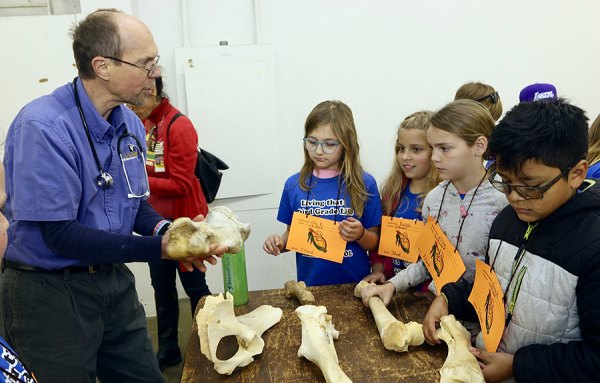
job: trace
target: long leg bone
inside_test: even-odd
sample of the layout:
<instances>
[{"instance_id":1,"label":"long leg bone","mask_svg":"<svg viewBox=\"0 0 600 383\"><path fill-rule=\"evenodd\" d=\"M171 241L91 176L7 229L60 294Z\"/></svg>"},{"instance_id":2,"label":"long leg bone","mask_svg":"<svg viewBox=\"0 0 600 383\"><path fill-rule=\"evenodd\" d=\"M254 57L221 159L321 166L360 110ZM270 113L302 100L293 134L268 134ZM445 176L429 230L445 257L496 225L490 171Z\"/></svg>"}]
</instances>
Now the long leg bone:
<instances>
[{"instance_id":1,"label":"long leg bone","mask_svg":"<svg viewBox=\"0 0 600 383\"><path fill-rule=\"evenodd\" d=\"M295 296L299 300L301 304L305 305L306 304L311 304L315 302L315 299L312 293L306 289L306 284L302 281L297 282L293 280L288 280L284 285L286 292L287 297Z\"/></svg>"},{"instance_id":2,"label":"long leg bone","mask_svg":"<svg viewBox=\"0 0 600 383\"><path fill-rule=\"evenodd\" d=\"M381 338L386 349L401 352L406 352L409 346L418 346L424 343L424 335L422 329L422 324L414 322L410 322L406 324L397 320L389 311L380 298L376 296L369 298L368 303L376 323ZM355 288L354 295L360 298L362 291L370 284L362 280Z\"/></svg>"},{"instance_id":3,"label":"long leg bone","mask_svg":"<svg viewBox=\"0 0 600 383\"><path fill-rule=\"evenodd\" d=\"M297 308L295 312L300 319L302 324L302 342L298 352L298 357L304 357L319 367L323 374L327 383L352 383L339 365L337 354L332 340L337 338L340 333L333 328L332 319L331 315L326 315L327 311L324 306L304 305Z\"/></svg>"},{"instance_id":4,"label":"long leg bone","mask_svg":"<svg viewBox=\"0 0 600 383\"><path fill-rule=\"evenodd\" d=\"M470 333L457 321L453 315L446 315L441 318L441 326L437 331L437 337L447 343L448 349L448 355L440 371L441 378L439 383L486 383L476 358L469 350L470 342Z\"/></svg>"},{"instance_id":5,"label":"long leg bone","mask_svg":"<svg viewBox=\"0 0 600 383\"><path fill-rule=\"evenodd\" d=\"M253 356L261 353L264 347L264 342L261 336L266 330L280 321L282 314L281 309L266 305L261 306L253 311L240 317L235 317L233 309L233 302L231 294L227 293L226 299L222 295L206 297L204 307L198 311L197 319L201 351L214 365L215 370L221 374L231 374L236 367L244 367L253 361ZM229 360L220 360L216 355L218 346L222 338L235 335L239 346L237 352Z\"/></svg>"}]
</instances>

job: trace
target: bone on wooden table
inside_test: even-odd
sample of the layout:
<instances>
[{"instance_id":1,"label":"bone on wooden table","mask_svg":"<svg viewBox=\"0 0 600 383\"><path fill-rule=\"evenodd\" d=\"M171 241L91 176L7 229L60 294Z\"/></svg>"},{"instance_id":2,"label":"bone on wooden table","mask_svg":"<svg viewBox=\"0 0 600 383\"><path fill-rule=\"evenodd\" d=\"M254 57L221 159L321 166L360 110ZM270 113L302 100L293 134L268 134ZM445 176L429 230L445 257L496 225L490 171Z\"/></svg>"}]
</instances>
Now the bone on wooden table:
<instances>
[{"instance_id":1,"label":"bone on wooden table","mask_svg":"<svg viewBox=\"0 0 600 383\"><path fill-rule=\"evenodd\" d=\"M412 321L406 324L396 319L389 311L381 299L377 295L369 298L368 304L376 323L382 341L386 349L401 352L407 352L409 346L418 346L424 344L424 335L422 329L422 325ZM362 291L370 284L365 281L361 281L356 286L354 292L355 297L361 298Z\"/></svg>"},{"instance_id":2,"label":"bone on wooden table","mask_svg":"<svg viewBox=\"0 0 600 383\"><path fill-rule=\"evenodd\" d=\"M302 342L298 352L298 357L304 357L318 366L322 372L327 383L353 383L340 367L333 340L338 338L339 332L334 329L332 322L332 316L327 314L327 310L324 306L304 305L297 308L295 312L300 319L302 324Z\"/></svg>"}]
</instances>

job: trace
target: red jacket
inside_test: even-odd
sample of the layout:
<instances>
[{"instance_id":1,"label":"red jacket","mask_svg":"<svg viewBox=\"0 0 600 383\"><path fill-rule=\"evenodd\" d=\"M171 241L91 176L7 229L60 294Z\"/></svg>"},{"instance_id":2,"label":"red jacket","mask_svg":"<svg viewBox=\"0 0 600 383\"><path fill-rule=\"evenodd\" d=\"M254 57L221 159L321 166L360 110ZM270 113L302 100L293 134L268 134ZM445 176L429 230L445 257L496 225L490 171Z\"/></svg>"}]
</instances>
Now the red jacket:
<instances>
[{"instance_id":1,"label":"red jacket","mask_svg":"<svg viewBox=\"0 0 600 383\"><path fill-rule=\"evenodd\" d=\"M181 111L171 105L166 97L160 103L143 122L148 136L154 126L157 133L148 139L148 151L152 149L151 144L155 141L164 144L164 172L156 172L155 167L147 162L146 168L148 173L150 190L151 194L148 201L157 212L167 218L173 219L181 217L188 217L192 218L199 214L206 215L208 210L207 203L194 172L198 151L198 138L196 130L187 116L181 116L171 125L167 139L167 127L175 115Z\"/></svg>"}]
</instances>

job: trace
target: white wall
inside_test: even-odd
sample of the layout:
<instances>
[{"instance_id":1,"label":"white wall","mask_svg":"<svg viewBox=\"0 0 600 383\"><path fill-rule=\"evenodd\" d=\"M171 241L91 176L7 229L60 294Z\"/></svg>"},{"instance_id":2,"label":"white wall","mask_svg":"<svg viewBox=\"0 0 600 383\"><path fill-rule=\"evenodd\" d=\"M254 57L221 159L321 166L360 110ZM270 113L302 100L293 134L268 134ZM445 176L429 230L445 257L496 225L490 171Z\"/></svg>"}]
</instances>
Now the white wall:
<instances>
[{"instance_id":1,"label":"white wall","mask_svg":"<svg viewBox=\"0 0 600 383\"><path fill-rule=\"evenodd\" d=\"M81 0L84 14L98 7L112 6L136 14L151 27L160 50L164 75L173 103L185 111L186 101L182 77L175 76L174 48L185 46L210 46L226 39L230 45L267 44L273 46L275 53L277 160L256 171L274 171L281 186L286 177L299 170L302 159L301 139L304 119L312 107L324 99L341 99L352 108L358 128L364 166L381 182L389 170L395 129L404 116L420 109L438 109L453 98L455 90L466 81L481 81L489 83L498 89L506 110L518 102L518 93L523 86L537 81L556 84L559 93L584 109L592 119L600 112L595 94L600 78L596 65L600 60L600 37L595 26L600 4L593 0L555 0L505 1L473 0L402 2L390 0L302 0L181 0L166 2L157 0L109 1ZM0 68L5 76L5 89L0 94L0 128L6 128L20 107L30 99L72 79L75 74L67 31L71 22L82 15L0 19L3 53ZM246 245L249 289L277 288L295 275L294 258L289 254L275 258L264 254L260 247L266 235L284 229L275 219L280 195L278 191L269 195L215 201L234 209L244 221L252 223L253 231ZM132 265L137 278L139 295L149 314L154 313L151 288L146 264ZM208 280L213 291L222 291L221 269L209 267ZM252 156L256 150L272 150L248 142L248 151L235 155ZM46 83L37 83L42 76L49 79ZM202 121L195 123L201 131ZM183 8L187 17L181 17Z\"/></svg>"}]
</instances>

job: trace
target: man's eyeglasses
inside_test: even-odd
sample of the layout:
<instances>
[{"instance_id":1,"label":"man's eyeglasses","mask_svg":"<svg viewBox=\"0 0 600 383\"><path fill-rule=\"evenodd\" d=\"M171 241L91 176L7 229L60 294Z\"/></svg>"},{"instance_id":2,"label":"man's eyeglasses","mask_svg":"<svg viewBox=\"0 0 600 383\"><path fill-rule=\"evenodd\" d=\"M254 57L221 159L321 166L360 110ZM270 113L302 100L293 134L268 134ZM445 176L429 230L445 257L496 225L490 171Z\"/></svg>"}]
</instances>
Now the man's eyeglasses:
<instances>
[{"instance_id":1,"label":"man's eyeglasses","mask_svg":"<svg viewBox=\"0 0 600 383\"><path fill-rule=\"evenodd\" d=\"M305 149L311 152L315 152L320 144L322 151L326 154L333 154L336 150L339 145L340 145L340 141L334 140L319 141L313 138L304 138L303 140Z\"/></svg>"},{"instance_id":2,"label":"man's eyeglasses","mask_svg":"<svg viewBox=\"0 0 600 383\"><path fill-rule=\"evenodd\" d=\"M154 61L150 66L149 68L144 67L124 60L109 56L103 56L106 58L122 63L127 64L146 71L148 72L147 77L150 78L154 75L158 66L159 58L160 60L160 55L157 55Z\"/></svg>"},{"instance_id":3,"label":"man's eyeglasses","mask_svg":"<svg viewBox=\"0 0 600 383\"><path fill-rule=\"evenodd\" d=\"M547 191L565 175L569 171L574 167L570 166L562 172L556 177L544 185L542 186L536 186L514 185L493 179L497 176L496 170L492 173L489 179L490 182L495 189L507 195L507 196L511 194L513 190L521 197L527 199L542 199L545 192Z\"/></svg>"}]
</instances>

